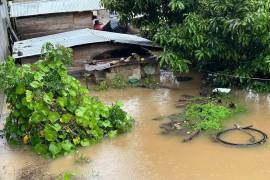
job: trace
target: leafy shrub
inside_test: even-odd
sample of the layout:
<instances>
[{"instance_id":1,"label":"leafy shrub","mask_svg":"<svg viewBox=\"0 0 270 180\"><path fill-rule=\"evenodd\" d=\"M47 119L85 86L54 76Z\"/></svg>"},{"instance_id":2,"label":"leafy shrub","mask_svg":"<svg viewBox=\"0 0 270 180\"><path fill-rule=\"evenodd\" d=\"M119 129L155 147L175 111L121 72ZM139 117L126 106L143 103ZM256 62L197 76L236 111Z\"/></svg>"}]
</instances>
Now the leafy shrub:
<instances>
[{"instance_id":1,"label":"leafy shrub","mask_svg":"<svg viewBox=\"0 0 270 180\"><path fill-rule=\"evenodd\" d=\"M190 128L194 130L201 130L205 131L212 130L218 130L222 128L223 122L225 120L239 113L247 111L246 110L246 109L234 103L234 98L230 95L222 93L216 93L208 97L201 97L193 98L190 102L185 109L183 113L184 118L187 123L186 125Z\"/></svg>"},{"instance_id":2,"label":"leafy shrub","mask_svg":"<svg viewBox=\"0 0 270 180\"><path fill-rule=\"evenodd\" d=\"M115 136L126 132L131 128L133 124L133 120L126 112L122 110L122 104L118 102L111 107L110 107L109 111L109 115L108 120L102 121L100 126L103 128L106 133L111 138Z\"/></svg>"},{"instance_id":3,"label":"leafy shrub","mask_svg":"<svg viewBox=\"0 0 270 180\"><path fill-rule=\"evenodd\" d=\"M101 102L96 98L88 96L88 90L80 85L80 82L73 77L69 76L65 65L70 64L72 60L71 50L63 47L55 47L48 43L44 48L40 61L30 65L17 66L13 59L8 59L5 64L0 65L0 82L1 88L7 96L7 102L11 111L6 121L4 129L6 140L12 144L24 144L31 145L36 153L44 155L48 157L53 157L71 152L78 146L88 146L99 141L111 131L104 129L104 121L113 124L117 118L122 126L114 126L114 128L119 134L130 128L132 123L131 119L123 116L116 117L124 113L120 108L108 107ZM111 109L115 110L112 115Z\"/></svg>"},{"instance_id":4,"label":"leafy shrub","mask_svg":"<svg viewBox=\"0 0 270 180\"><path fill-rule=\"evenodd\" d=\"M127 83L122 75L118 74L113 80L112 78L111 85L112 87L118 89L123 89L127 87L128 85L128 83Z\"/></svg>"},{"instance_id":5,"label":"leafy shrub","mask_svg":"<svg viewBox=\"0 0 270 180\"><path fill-rule=\"evenodd\" d=\"M119 89L123 89L129 86L128 82L126 82L123 76L119 74L118 74L110 81L102 81L97 85L93 88L96 91L106 91L110 88Z\"/></svg>"},{"instance_id":6,"label":"leafy shrub","mask_svg":"<svg viewBox=\"0 0 270 180\"><path fill-rule=\"evenodd\" d=\"M156 87L158 83L157 82L154 78L153 76L148 76L146 77L145 77L143 81L143 85L148 88L155 88Z\"/></svg>"},{"instance_id":7,"label":"leafy shrub","mask_svg":"<svg viewBox=\"0 0 270 180\"><path fill-rule=\"evenodd\" d=\"M107 91L109 89L109 85L107 81L103 81L101 82L93 88L95 89L93 90L98 91Z\"/></svg>"},{"instance_id":8,"label":"leafy shrub","mask_svg":"<svg viewBox=\"0 0 270 180\"><path fill-rule=\"evenodd\" d=\"M221 128L222 126L222 121L227 118L231 116L233 113L229 108L219 105L217 105L213 103L209 103L205 104L191 104L187 107L185 112L185 116L188 121L191 121L191 124L193 124L193 129L198 130L217 130Z\"/></svg>"}]
</instances>

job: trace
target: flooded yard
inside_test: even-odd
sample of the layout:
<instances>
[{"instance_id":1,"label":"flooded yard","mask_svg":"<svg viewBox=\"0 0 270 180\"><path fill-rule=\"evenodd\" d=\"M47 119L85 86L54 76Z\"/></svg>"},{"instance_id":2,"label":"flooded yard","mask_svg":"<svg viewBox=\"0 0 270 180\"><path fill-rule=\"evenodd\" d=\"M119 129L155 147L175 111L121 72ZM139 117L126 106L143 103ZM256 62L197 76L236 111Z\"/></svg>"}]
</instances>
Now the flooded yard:
<instances>
[{"instance_id":1,"label":"flooded yard","mask_svg":"<svg viewBox=\"0 0 270 180\"><path fill-rule=\"evenodd\" d=\"M107 92L92 92L91 95L98 96L105 102L109 104L116 101L122 101L126 110L135 118L136 123L131 132L111 140L105 140L101 143L84 149L80 149L79 153L90 158L90 163L79 165L74 162L74 154L54 160L45 160L35 155L25 148L13 149L7 147L2 139L0 146L0 179L6 180L19 179L49 179L53 175L69 171L75 173L79 179L124 180L152 180L180 180L250 180L268 180L270 176L270 147L269 143L258 147L246 148L233 148L212 142L208 136L201 136L188 143L182 143L180 137L176 136L163 136L159 127L162 122L152 120L157 117L178 113L182 109L178 109L174 106L176 101L182 94L195 95L199 95L199 77L192 81L183 83L179 89L170 90L165 88L158 89L130 88L122 90L110 90ZM251 93L244 93L239 91L234 93L244 105L248 107L249 112L238 116L226 124L227 127L231 127L236 123L243 126L252 125L270 135L270 95L259 95Z\"/></svg>"}]
</instances>

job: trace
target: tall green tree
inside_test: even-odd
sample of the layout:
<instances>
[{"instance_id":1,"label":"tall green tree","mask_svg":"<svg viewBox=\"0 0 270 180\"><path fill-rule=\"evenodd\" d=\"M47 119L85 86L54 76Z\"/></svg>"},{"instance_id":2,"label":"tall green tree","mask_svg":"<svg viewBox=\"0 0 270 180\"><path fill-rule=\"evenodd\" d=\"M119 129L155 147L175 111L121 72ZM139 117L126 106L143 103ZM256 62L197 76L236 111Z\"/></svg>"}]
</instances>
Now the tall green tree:
<instances>
[{"instance_id":1,"label":"tall green tree","mask_svg":"<svg viewBox=\"0 0 270 180\"><path fill-rule=\"evenodd\" d=\"M161 57L160 61L163 66L168 67L177 72L187 72L190 64L196 65L201 71L219 73L215 77L216 82L223 85L235 85L243 87L250 86L259 90L270 90L270 86L266 86L269 82L249 79L254 77L265 78L270 78L270 0L169 0L103 0L104 5L109 9L117 12L123 21L130 21L135 17L139 15L144 17L140 24L141 29L151 38L164 47L164 51Z\"/></svg>"}]
</instances>

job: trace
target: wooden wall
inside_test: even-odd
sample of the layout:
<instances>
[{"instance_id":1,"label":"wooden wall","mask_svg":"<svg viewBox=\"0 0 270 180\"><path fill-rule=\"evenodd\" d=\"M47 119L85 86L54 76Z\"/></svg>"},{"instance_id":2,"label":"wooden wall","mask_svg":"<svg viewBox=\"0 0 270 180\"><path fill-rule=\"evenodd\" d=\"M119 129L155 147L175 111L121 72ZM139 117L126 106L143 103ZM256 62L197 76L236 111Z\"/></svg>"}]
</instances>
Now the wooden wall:
<instances>
[{"instance_id":1,"label":"wooden wall","mask_svg":"<svg viewBox=\"0 0 270 180\"><path fill-rule=\"evenodd\" d=\"M73 49L73 66L68 68L69 71L72 75L80 77L82 72L84 71L84 65L87 63L91 62L92 59L96 56L106 52L109 51L128 47L128 45L119 44L107 43L101 43L97 44L94 44L84 45L71 48ZM36 62L39 58L39 56L34 56L30 57L22 58L21 61L22 64L27 64Z\"/></svg>"},{"instance_id":2,"label":"wooden wall","mask_svg":"<svg viewBox=\"0 0 270 180\"><path fill-rule=\"evenodd\" d=\"M84 45L71 48L73 49L73 63L75 67L80 67L84 65L84 64L88 62L89 63L95 56L99 55L108 51L124 48L128 47L126 46L128 45L109 43L97 43L99 44L94 44ZM32 63L36 62L39 58L39 56L34 56L30 57L22 58L21 61L24 64Z\"/></svg>"},{"instance_id":3,"label":"wooden wall","mask_svg":"<svg viewBox=\"0 0 270 180\"><path fill-rule=\"evenodd\" d=\"M8 50L9 44L7 28L7 21L9 21L7 6L7 4L6 0L2 0L2 4L0 6L0 62L3 62L6 58L9 53L9 48Z\"/></svg>"},{"instance_id":4,"label":"wooden wall","mask_svg":"<svg viewBox=\"0 0 270 180\"><path fill-rule=\"evenodd\" d=\"M91 11L87 11L89 12L85 12L63 13L55 14L41 15L28 17L24 17L18 18L15 21L16 30L18 35L22 40L25 39L33 38L48 35L54 34L62 32L70 31L78 29L89 28L93 29L93 24L92 17L93 15Z\"/></svg>"}]
</instances>

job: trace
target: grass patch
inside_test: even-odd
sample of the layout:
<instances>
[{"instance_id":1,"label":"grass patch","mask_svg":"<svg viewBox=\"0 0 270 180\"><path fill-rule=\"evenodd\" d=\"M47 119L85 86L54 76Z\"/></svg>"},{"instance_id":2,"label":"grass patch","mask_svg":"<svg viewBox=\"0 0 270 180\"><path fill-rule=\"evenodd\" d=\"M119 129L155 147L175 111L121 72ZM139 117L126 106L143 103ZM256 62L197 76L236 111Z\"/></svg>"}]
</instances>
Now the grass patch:
<instances>
[{"instance_id":1,"label":"grass patch","mask_svg":"<svg viewBox=\"0 0 270 180\"><path fill-rule=\"evenodd\" d=\"M122 75L116 75L116 76L111 82L111 87L117 89L123 89L127 87L128 87L128 81L127 83Z\"/></svg>"},{"instance_id":2,"label":"grass patch","mask_svg":"<svg viewBox=\"0 0 270 180\"><path fill-rule=\"evenodd\" d=\"M110 86L108 82L107 81L103 81L98 84L99 85L94 86L93 90L94 88L94 91L107 91L108 90Z\"/></svg>"},{"instance_id":3,"label":"grass patch","mask_svg":"<svg viewBox=\"0 0 270 180\"><path fill-rule=\"evenodd\" d=\"M158 83L153 76L148 76L144 78L142 83L144 87L149 88L156 88L158 85Z\"/></svg>"},{"instance_id":4,"label":"grass patch","mask_svg":"<svg viewBox=\"0 0 270 180\"><path fill-rule=\"evenodd\" d=\"M182 113L176 114L167 117L163 117L160 119L169 120L169 123L164 123L161 128L165 129L166 133L178 131L189 132L189 133L194 132L203 132L201 131L208 132L215 131L219 130L223 128L224 121L230 119L241 112L245 112L246 110L245 108L235 103L237 101L233 97L229 95L220 94L216 94L209 97L196 97L189 100L188 101L187 105ZM157 118L156 120L161 120Z\"/></svg>"},{"instance_id":5,"label":"grass patch","mask_svg":"<svg viewBox=\"0 0 270 180\"><path fill-rule=\"evenodd\" d=\"M124 89L128 87L129 85L129 83L125 81L124 77L121 75L116 75L116 77L110 81L102 81L97 85L93 87L93 90L96 91L106 91L110 89L110 88L119 89Z\"/></svg>"},{"instance_id":6,"label":"grass patch","mask_svg":"<svg viewBox=\"0 0 270 180\"><path fill-rule=\"evenodd\" d=\"M121 75L119 74L115 76L115 78L109 81L109 80L102 81L97 85L93 87L93 90L96 91L106 91L110 89L110 88L117 89L124 89L128 87L142 87L149 88L153 89L158 87L159 83L157 82L153 76L147 76L142 79L143 80L136 79L132 79L128 81L126 81L124 77Z\"/></svg>"},{"instance_id":7,"label":"grass patch","mask_svg":"<svg viewBox=\"0 0 270 180\"><path fill-rule=\"evenodd\" d=\"M222 94L216 94L216 95L209 97L204 98L202 97L193 99L187 106L185 109L183 114L187 123L189 128L193 130L199 130L203 131L214 130L220 130L223 126L223 122L228 119L241 112L245 112L245 108L244 108L240 106L235 103L233 97L228 95ZM195 102L200 102L198 103Z\"/></svg>"}]
</instances>

